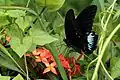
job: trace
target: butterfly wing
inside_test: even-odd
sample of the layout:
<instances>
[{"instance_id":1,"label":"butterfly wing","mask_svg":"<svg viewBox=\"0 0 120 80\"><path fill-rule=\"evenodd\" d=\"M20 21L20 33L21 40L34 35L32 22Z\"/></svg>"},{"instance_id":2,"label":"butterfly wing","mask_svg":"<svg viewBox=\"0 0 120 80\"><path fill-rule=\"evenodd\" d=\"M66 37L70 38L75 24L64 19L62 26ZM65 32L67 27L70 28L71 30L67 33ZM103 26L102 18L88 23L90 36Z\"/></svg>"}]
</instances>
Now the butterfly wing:
<instances>
[{"instance_id":1,"label":"butterfly wing","mask_svg":"<svg viewBox=\"0 0 120 80\"><path fill-rule=\"evenodd\" d=\"M79 27L75 19L74 13L72 9L70 9L67 13L65 19L65 33L66 37L65 41L68 47L69 46L70 46L78 52L81 52L79 51L83 48L84 44L83 43L84 39L83 41L82 36L79 29L77 28Z\"/></svg>"},{"instance_id":2,"label":"butterfly wing","mask_svg":"<svg viewBox=\"0 0 120 80\"><path fill-rule=\"evenodd\" d=\"M72 9L70 9L67 13L65 17L65 32L67 43L68 41L67 45L70 46L72 44L68 43L72 40L72 35L75 35L71 33L75 31L75 28L72 22L76 21L75 20L75 18L74 13Z\"/></svg>"},{"instance_id":3,"label":"butterfly wing","mask_svg":"<svg viewBox=\"0 0 120 80\"><path fill-rule=\"evenodd\" d=\"M98 37L94 31L92 31L92 27L95 15L97 10L97 6L93 5L89 6L82 11L77 17L76 20L78 24L81 31L82 35L84 35L84 41L85 39L84 45L85 51L89 52L87 53L92 53L93 51L94 50L95 50L97 42Z\"/></svg>"},{"instance_id":4,"label":"butterfly wing","mask_svg":"<svg viewBox=\"0 0 120 80\"><path fill-rule=\"evenodd\" d=\"M70 46L78 52L84 51L88 50L87 51L91 52L95 49L96 45L97 38L95 34L94 35L90 34L93 32L91 32L92 30L93 20L95 16L97 8L95 5L92 5L86 8L80 13L76 19L75 18L73 10L71 8L67 13L65 19L65 33L66 37L65 41L68 47L69 46ZM95 38L92 37L94 36Z\"/></svg>"},{"instance_id":5,"label":"butterfly wing","mask_svg":"<svg viewBox=\"0 0 120 80\"><path fill-rule=\"evenodd\" d=\"M96 5L93 5L89 6L82 11L77 17L76 20L83 35L87 34L85 33L91 31L92 29L92 27L95 15L97 10L97 6Z\"/></svg>"}]
</instances>

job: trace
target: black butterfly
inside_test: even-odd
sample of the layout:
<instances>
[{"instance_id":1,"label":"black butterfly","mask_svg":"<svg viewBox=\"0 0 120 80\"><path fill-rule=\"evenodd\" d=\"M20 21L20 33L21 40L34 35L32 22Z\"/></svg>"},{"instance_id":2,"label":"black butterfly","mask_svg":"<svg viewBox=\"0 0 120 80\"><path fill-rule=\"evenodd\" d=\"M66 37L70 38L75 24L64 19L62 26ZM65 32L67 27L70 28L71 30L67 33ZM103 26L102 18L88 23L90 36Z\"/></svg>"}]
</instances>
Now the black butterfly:
<instances>
[{"instance_id":1,"label":"black butterfly","mask_svg":"<svg viewBox=\"0 0 120 80\"><path fill-rule=\"evenodd\" d=\"M90 6L89 6L82 11L77 17L78 18L75 18L74 13L74 12L71 8L67 13L65 19L65 31L66 37L65 42L67 45L67 46L71 47L76 51L80 53L82 49L83 52L92 53L96 48L97 41L98 37L94 31L92 31L93 20L95 16L97 10L97 6L96 5L92 5Z\"/></svg>"}]
</instances>

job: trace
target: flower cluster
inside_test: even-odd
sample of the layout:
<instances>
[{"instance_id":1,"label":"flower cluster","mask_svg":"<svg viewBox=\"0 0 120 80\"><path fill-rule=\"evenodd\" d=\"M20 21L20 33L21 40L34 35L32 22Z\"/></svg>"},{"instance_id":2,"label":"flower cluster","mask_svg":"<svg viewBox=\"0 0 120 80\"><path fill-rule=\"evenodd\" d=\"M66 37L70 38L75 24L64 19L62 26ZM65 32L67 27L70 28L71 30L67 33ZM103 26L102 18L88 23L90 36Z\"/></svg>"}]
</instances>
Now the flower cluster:
<instances>
[{"instance_id":1,"label":"flower cluster","mask_svg":"<svg viewBox=\"0 0 120 80\"><path fill-rule=\"evenodd\" d=\"M37 48L39 49L34 49L36 50L32 51L32 56L36 57L35 58L36 63L37 62L41 62L45 64L46 68L44 69L43 74L44 74L50 71L57 75L58 74L56 68L57 70L57 65L52 55L49 50L48 50L44 48ZM66 58L61 54L59 54L58 57L59 58L62 65L67 72L69 76L74 75L79 72L82 76L82 74L80 70L80 65L76 63L75 59L73 58L75 57L70 58ZM70 64L72 63L73 64L72 69L70 65ZM31 56L28 54L26 54L26 56Z\"/></svg>"}]
</instances>

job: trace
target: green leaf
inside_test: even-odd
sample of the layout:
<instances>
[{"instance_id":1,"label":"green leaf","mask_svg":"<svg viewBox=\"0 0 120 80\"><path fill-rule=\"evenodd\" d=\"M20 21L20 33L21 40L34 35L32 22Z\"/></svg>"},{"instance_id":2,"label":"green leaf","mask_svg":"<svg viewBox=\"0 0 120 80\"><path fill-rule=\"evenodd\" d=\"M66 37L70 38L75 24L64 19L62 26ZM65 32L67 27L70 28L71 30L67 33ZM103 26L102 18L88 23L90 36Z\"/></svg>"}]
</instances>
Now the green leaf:
<instances>
[{"instance_id":1,"label":"green leaf","mask_svg":"<svg viewBox=\"0 0 120 80\"><path fill-rule=\"evenodd\" d=\"M0 76L0 80L10 80L10 77L8 76Z\"/></svg>"},{"instance_id":2,"label":"green leaf","mask_svg":"<svg viewBox=\"0 0 120 80\"><path fill-rule=\"evenodd\" d=\"M4 26L5 25L9 24L9 23L6 16L0 16L0 24Z\"/></svg>"},{"instance_id":3,"label":"green leaf","mask_svg":"<svg viewBox=\"0 0 120 80\"><path fill-rule=\"evenodd\" d=\"M116 43L116 48L117 46L120 50L120 42L114 42Z\"/></svg>"},{"instance_id":4,"label":"green leaf","mask_svg":"<svg viewBox=\"0 0 120 80\"><path fill-rule=\"evenodd\" d=\"M12 41L11 39L10 44L12 48L19 56L20 57L22 57L24 54L25 53L28 51L32 44L32 37L29 36L25 37L24 36L22 43L19 38L15 37L12 37Z\"/></svg>"},{"instance_id":5,"label":"green leaf","mask_svg":"<svg viewBox=\"0 0 120 80\"><path fill-rule=\"evenodd\" d=\"M33 43L40 45L44 45L55 41L58 40L58 39L51 36L46 32L43 31L34 27L34 28L31 29L31 33L30 33L32 37L33 41Z\"/></svg>"},{"instance_id":6,"label":"green leaf","mask_svg":"<svg viewBox=\"0 0 120 80\"><path fill-rule=\"evenodd\" d=\"M12 52L14 51L10 49L6 49L1 43L0 45L0 49L5 55L9 56L10 59L15 63L15 67L18 68L19 68L19 72L26 76L24 64L23 65L24 61L22 61L23 59L20 59L18 55L17 56L15 52ZM9 53L8 50L11 50ZM21 64L21 60L22 62ZM11 65L13 65L12 63ZM10 54L10 52L11 52L11 53ZM1 55L2 57L2 54ZM9 66L8 65L8 67L9 67Z\"/></svg>"},{"instance_id":7,"label":"green leaf","mask_svg":"<svg viewBox=\"0 0 120 80\"><path fill-rule=\"evenodd\" d=\"M111 64L110 68L111 66L111 75L114 79L118 77L120 77L119 72L120 74L120 58L118 57L112 57L111 61L110 59Z\"/></svg>"},{"instance_id":8,"label":"green leaf","mask_svg":"<svg viewBox=\"0 0 120 80\"><path fill-rule=\"evenodd\" d=\"M18 24L20 29L22 29L23 32L24 30L24 29L30 25L30 21L32 21L32 18L29 16L25 16L25 18L21 17L18 17L15 22Z\"/></svg>"},{"instance_id":9,"label":"green leaf","mask_svg":"<svg viewBox=\"0 0 120 80\"><path fill-rule=\"evenodd\" d=\"M36 49L37 44L36 46L36 44L32 44L29 50L31 52Z\"/></svg>"},{"instance_id":10,"label":"green leaf","mask_svg":"<svg viewBox=\"0 0 120 80\"><path fill-rule=\"evenodd\" d=\"M47 30L49 28L51 31L51 26L55 32L55 33L59 34L63 33L64 29L64 26L63 19L59 12L52 12L44 11L44 15L42 15L43 18L41 19L45 19L44 20L49 22L49 26L48 24L47 28L48 26ZM45 22L45 24L46 24L46 23Z\"/></svg>"},{"instance_id":11,"label":"green leaf","mask_svg":"<svg viewBox=\"0 0 120 80\"><path fill-rule=\"evenodd\" d=\"M1 65L9 69L16 70L14 71L19 71L19 70L13 61L5 54L1 52L0 53L0 65Z\"/></svg>"},{"instance_id":12,"label":"green leaf","mask_svg":"<svg viewBox=\"0 0 120 80\"><path fill-rule=\"evenodd\" d=\"M65 1L66 0L35 0L38 5L40 6L47 7L49 11L55 11L61 8Z\"/></svg>"},{"instance_id":13,"label":"green leaf","mask_svg":"<svg viewBox=\"0 0 120 80\"><path fill-rule=\"evenodd\" d=\"M10 17L16 17L14 18L18 17L25 16L25 11L21 10L8 10L7 13Z\"/></svg>"},{"instance_id":14,"label":"green leaf","mask_svg":"<svg viewBox=\"0 0 120 80\"><path fill-rule=\"evenodd\" d=\"M12 80L24 80L22 76L19 74Z\"/></svg>"},{"instance_id":15,"label":"green leaf","mask_svg":"<svg viewBox=\"0 0 120 80\"><path fill-rule=\"evenodd\" d=\"M0 23L1 25L5 25L9 24L9 21L7 20L7 16L2 9L1 11L0 9Z\"/></svg>"},{"instance_id":16,"label":"green leaf","mask_svg":"<svg viewBox=\"0 0 120 80\"><path fill-rule=\"evenodd\" d=\"M26 5L28 0L12 0L14 3L14 5Z\"/></svg>"},{"instance_id":17,"label":"green leaf","mask_svg":"<svg viewBox=\"0 0 120 80\"><path fill-rule=\"evenodd\" d=\"M10 0L0 0L0 5L11 5L13 2Z\"/></svg>"},{"instance_id":18,"label":"green leaf","mask_svg":"<svg viewBox=\"0 0 120 80\"><path fill-rule=\"evenodd\" d=\"M13 24L9 26L6 28L7 35L9 35L11 37L18 37L20 39L24 38L23 37L21 29L20 30L16 24Z\"/></svg>"}]
</instances>

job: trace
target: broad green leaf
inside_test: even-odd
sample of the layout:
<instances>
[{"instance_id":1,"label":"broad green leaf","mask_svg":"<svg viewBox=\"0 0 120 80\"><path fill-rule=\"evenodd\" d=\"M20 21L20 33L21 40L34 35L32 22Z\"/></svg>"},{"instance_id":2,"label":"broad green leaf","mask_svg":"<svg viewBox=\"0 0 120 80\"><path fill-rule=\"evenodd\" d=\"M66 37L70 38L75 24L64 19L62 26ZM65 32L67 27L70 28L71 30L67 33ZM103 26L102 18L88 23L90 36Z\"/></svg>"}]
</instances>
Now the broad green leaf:
<instances>
[{"instance_id":1,"label":"broad green leaf","mask_svg":"<svg viewBox=\"0 0 120 80\"><path fill-rule=\"evenodd\" d=\"M20 39L24 38L23 37L23 35L21 29L19 29L19 27L15 24L13 24L9 26L6 28L7 35L9 35L11 37L18 37Z\"/></svg>"},{"instance_id":2,"label":"broad green leaf","mask_svg":"<svg viewBox=\"0 0 120 80\"><path fill-rule=\"evenodd\" d=\"M24 80L22 76L19 74L12 80Z\"/></svg>"},{"instance_id":3,"label":"broad green leaf","mask_svg":"<svg viewBox=\"0 0 120 80\"><path fill-rule=\"evenodd\" d=\"M15 37L12 37L12 41L11 39L10 44L14 51L14 49L18 49L16 48L19 47L21 43L19 38ZM15 50L15 52L16 52L16 51Z\"/></svg>"},{"instance_id":4,"label":"broad green leaf","mask_svg":"<svg viewBox=\"0 0 120 80\"><path fill-rule=\"evenodd\" d=\"M6 16L0 16L0 24L4 26L5 25L9 24L9 23Z\"/></svg>"},{"instance_id":5,"label":"broad green leaf","mask_svg":"<svg viewBox=\"0 0 120 80\"><path fill-rule=\"evenodd\" d=\"M15 3L13 4L19 5L17 4L21 5L25 5L27 1L28 0L11 0Z\"/></svg>"},{"instance_id":6,"label":"broad green leaf","mask_svg":"<svg viewBox=\"0 0 120 80\"><path fill-rule=\"evenodd\" d=\"M15 37L12 37L12 41L11 39L10 44L12 48L19 56L20 57L22 57L24 54L25 53L28 51L32 44L32 37L29 36L25 37L24 36L22 43L19 38Z\"/></svg>"},{"instance_id":7,"label":"broad green leaf","mask_svg":"<svg viewBox=\"0 0 120 80\"><path fill-rule=\"evenodd\" d=\"M0 76L0 80L10 80L10 77L8 76Z\"/></svg>"},{"instance_id":8,"label":"broad green leaf","mask_svg":"<svg viewBox=\"0 0 120 80\"><path fill-rule=\"evenodd\" d=\"M52 42L58 40L58 39L53 37L48 34L48 33L36 28L32 28L31 31L30 35L32 36L33 42L34 43L40 45L44 45Z\"/></svg>"},{"instance_id":9,"label":"broad green leaf","mask_svg":"<svg viewBox=\"0 0 120 80\"><path fill-rule=\"evenodd\" d=\"M14 70L16 69L16 71L19 71L21 73L26 76L26 73L25 72L24 62L23 59L20 59L19 56L15 52L13 52L13 50L10 49L6 49L2 44L0 44L0 49L5 55L2 55L2 53L1 53L1 57L3 57L3 58L7 58L6 62L8 60L8 62L9 62L9 60L11 61L12 60L13 62L11 62L12 64L9 63L5 65L2 65L6 67L12 69L11 67L15 68L15 69L13 69ZM9 56L9 58L5 56ZM10 66L8 64L12 65L12 66ZM17 69L16 68L19 68L19 70ZM10 51L8 52L8 50ZM15 62L13 63L13 62ZM21 63L21 62L23 62ZM14 64L15 63L15 65ZM15 67L17 67L15 68ZM10 58L10 59L9 59Z\"/></svg>"},{"instance_id":10,"label":"broad green leaf","mask_svg":"<svg viewBox=\"0 0 120 80\"><path fill-rule=\"evenodd\" d=\"M118 77L120 77L119 72L120 74L120 58L118 57L112 57L111 61L110 59L111 63L111 67L110 65L111 69L111 75L113 78L114 79Z\"/></svg>"},{"instance_id":11,"label":"broad green leaf","mask_svg":"<svg viewBox=\"0 0 120 80\"><path fill-rule=\"evenodd\" d=\"M8 10L7 13L10 17L16 17L14 18L18 17L25 16L25 11L21 10Z\"/></svg>"},{"instance_id":12,"label":"broad green leaf","mask_svg":"<svg viewBox=\"0 0 120 80\"><path fill-rule=\"evenodd\" d=\"M61 8L65 1L66 0L35 0L38 5L40 6L47 7L49 11L55 11Z\"/></svg>"},{"instance_id":13,"label":"broad green leaf","mask_svg":"<svg viewBox=\"0 0 120 80\"><path fill-rule=\"evenodd\" d=\"M11 5L13 2L10 0L0 0L0 5Z\"/></svg>"},{"instance_id":14,"label":"broad green leaf","mask_svg":"<svg viewBox=\"0 0 120 80\"><path fill-rule=\"evenodd\" d=\"M31 52L36 49L37 44L36 46L36 44L32 44L29 50Z\"/></svg>"},{"instance_id":15,"label":"broad green leaf","mask_svg":"<svg viewBox=\"0 0 120 80\"><path fill-rule=\"evenodd\" d=\"M120 50L120 42L116 42L116 48L117 46Z\"/></svg>"},{"instance_id":16,"label":"broad green leaf","mask_svg":"<svg viewBox=\"0 0 120 80\"><path fill-rule=\"evenodd\" d=\"M7 20L7 16L2 9L1 11L0 9L0 23L1 25L5 25L9 24L9 21Z\"/></svg>"},{"instance_id":17,"label":"broad green leaf","mask_svg":"<svg viewBox=\"0 0 120 80\"><path fill-rule=\"evenodd\" d=\"M55 33L60 34L63 33L64 30L64 26L63 26L64 24L63 24L63 19L59 12L48 12L48 11L45 11L44 14L42 15L42 19L45 19L45 21L48 21L49 22L49 25L47 26L48 28L47 29L49 28L51 30L51 26L55 32ZM46 24L46 23L45 23ZM48 26L49 26L49 27Z\"/></svg>"},{"instance_id":18,"label":"broad green leaf","mask_svg":"<svg viewBox=\"0 0 120 80\"><path fill-rule=\"evenodd\" d=\"M5 54L1 52L0 53L0 65L1 65L9 69L16 70L14 71L19 71L19 70L12 60Z\"/></svg>"},{"instance_id":19,"label":"broad green leaf","mask_svg":"<svg viewBox=\"0 0 120 80\"><path fill-rule=\"evenodd\" d=\"M25 16L25 18L21 17L18 17L15 22L18 24L20 29L22 29L23 32L24 30L24 29L30 25L30 21L32 21L32 18L29 16Z\"/></svg>"}]
</instances>

